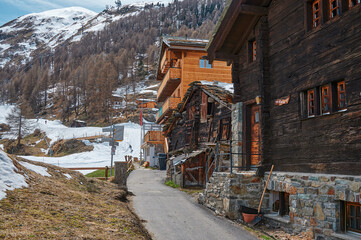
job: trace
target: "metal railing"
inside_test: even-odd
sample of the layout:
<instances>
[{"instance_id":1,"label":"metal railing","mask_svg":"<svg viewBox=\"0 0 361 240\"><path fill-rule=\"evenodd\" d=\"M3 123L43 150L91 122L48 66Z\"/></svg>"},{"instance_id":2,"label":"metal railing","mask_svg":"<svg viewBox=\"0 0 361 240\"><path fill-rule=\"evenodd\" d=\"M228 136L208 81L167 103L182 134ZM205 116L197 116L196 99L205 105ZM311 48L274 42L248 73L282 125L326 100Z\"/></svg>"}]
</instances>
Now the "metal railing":
<instances>
[{"instance_id":1,"label":"metal railing","mask_svg":"<svg viewBox=\"0 0 361 240\"><path fill-rule=\"evenodd\" d=\"M252 142L260 143L260 141L246 141L224 140L218 140L215 146L215 149L213 161L210 164L209 161L211 159L207 159L206 167L205 172L206 170L206 182L211 174L210 172L228 172L233 173L234 169L246 171L251 170L252 166L251 167L251 162L252 156L258 156L260 161L262 155L260 150L258 154L252 153L249 151L243 152L237 152L234 150L234 146L236 143L239 147L239 143L246 144L248 145L254 143ZM242 164L235 165L234 156L237 156L238 158L237 162ZM225 146L226 150L228 147L228 152L221 151L221 146ZM224 161L229 161L229 165L222 165ZM229 158L227 159L220 159L224 156ZM240 148L244 148L241 145Z\"/></svg>"}]
</instances>

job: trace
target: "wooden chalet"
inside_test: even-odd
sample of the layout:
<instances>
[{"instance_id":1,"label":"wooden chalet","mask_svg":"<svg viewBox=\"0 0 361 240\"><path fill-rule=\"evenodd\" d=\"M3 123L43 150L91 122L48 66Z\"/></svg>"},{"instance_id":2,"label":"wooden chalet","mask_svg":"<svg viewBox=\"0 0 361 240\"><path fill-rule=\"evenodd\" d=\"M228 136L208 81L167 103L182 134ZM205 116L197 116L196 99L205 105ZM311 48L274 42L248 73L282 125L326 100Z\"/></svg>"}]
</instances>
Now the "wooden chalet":
<instances>
[{"instance_id":1,"label":"wooden chalet","mask_svg":"<svg viewBox=\"0 0 361 240\"><path fill-rule=\"evenodd\" d=\"M181 102L171 116L165 121L163 129L165 136L169 139L168 146L170 155L172 156L168 170L170 176L175 181L183 186L190 185L205 185L208 176L212 174L214 168L212 164L215 154L212 150L216 142L222 141L226 144L231 139L231 109L233 84L217 82L202 81L191 83Z\"/></svg>"},{"instance_id":2,"label":"wooden chalet","mask_svg":"<svg viewBox=\"0 0 361 240\"><path fill-rule=\"evenodd\" d=\"M142 124L142 130L141 128L142 134L141 144L142 154L142 160L149 162L149 166L153 167L158 166L159 166L158 160L159 154L165 153L165 138L162 131L162 127L159 125L153 123L149 123L147 122Z\"/></svg>"},{"instance_id":3,"label":"wooden chalet","mask_svg":"<svg viewBox=\"0 0 361 240\"><path fill-rule=\"evenodd\" d=\"M225 60L232 65L232 81L234 85L234 102L240 116L234 127L238 131L233 134L233 140L239 142L242 157L237 164L249 170L257 170L258 175L267 177L271 165L276 166L268 190L269 197L263 207L266 211L280 215L284 224L295 231L304 231L309 238L322 239L359 239L361 231L361 200L360 196L361 154L361 4L358 0L231 0L228 5L207 48L209 60ZM239 195L239 201L246 205L253 199L245 203L244 196Z\"/></svg>"},{"instance_id":4,"label":"wooden chalet","mask_svg":"<svg viewBox=\"0 0 361 240\"><path fill-rule=\"evenodd\" d=\"M205 50L208 40L173 37L162 37L160 45L160 51L157 74L157 80L162 81L158 90L157 101L162 104L157 115L157 123L162 124L167 117L168 117L181 101L191 82L204 80L209 81L231 82L231 69L225 62L219 61L215 61L211 64L207 59L207 53Z\"/></svg>"}]
</instances>

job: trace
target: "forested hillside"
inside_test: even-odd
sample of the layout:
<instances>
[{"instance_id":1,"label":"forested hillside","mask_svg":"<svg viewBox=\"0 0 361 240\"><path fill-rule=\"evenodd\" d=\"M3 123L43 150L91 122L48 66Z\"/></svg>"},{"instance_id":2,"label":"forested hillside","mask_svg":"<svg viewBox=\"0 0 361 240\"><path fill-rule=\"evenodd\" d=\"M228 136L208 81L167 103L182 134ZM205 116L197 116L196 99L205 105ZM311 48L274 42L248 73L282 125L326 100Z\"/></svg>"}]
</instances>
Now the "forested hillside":
<instances>
[{"instance_id":1,"label":"forested hillside","mask_svg":"<svg viewBox=\"0 0 361 240\"><path fill-rule=\"evenodd\" d=\"M121 15L120 19L109 24L101 31L88 33L79 41L66 41L54 49L48 48L38 49L37 54L31 61L23 65L19 64L7 66L0 70L0 101L13 103L21 101L30 108L32 115L51 114L63 121L68 121L73 117L95 122L98 121L109 122L112 111L114 111L112 93L116 88L123 86L130 93L135 91L138 84L152 82L158 58L158 41L160 36L165 35L181 36L193 38L209 38L223 9L225 0L189 0L175 1L167 6L159 4L147 5L140 10L134 6L126 6L120 9L108 9L102 12L115 17Z\"/></svg>"}]
</instances>

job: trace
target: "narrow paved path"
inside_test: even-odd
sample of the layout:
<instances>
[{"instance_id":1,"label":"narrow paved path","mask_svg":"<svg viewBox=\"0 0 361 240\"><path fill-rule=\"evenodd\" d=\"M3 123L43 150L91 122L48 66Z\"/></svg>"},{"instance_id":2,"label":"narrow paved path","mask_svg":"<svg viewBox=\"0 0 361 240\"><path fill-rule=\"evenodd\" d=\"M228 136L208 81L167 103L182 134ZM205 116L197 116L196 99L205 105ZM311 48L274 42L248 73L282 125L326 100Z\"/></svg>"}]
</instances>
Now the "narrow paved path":
<instances>
[{"instance_id":1,"label":"narrow paved path","mask_svg":"<svg viewBox=\"0 0 361 240\"><path fill-rule=\"evenodd\" d=\"M235 224L227 220L215 215L209 210L198 204L187 194L178 190L164 185L165 171L139 169L132 172L128 179L128 189L135 195L133 198L133 207L140 218L146 220L146 228L153 234L154 239L161 240L229 240L233 239L242 240L258 239Z\"/></svg>"}]
</instances>

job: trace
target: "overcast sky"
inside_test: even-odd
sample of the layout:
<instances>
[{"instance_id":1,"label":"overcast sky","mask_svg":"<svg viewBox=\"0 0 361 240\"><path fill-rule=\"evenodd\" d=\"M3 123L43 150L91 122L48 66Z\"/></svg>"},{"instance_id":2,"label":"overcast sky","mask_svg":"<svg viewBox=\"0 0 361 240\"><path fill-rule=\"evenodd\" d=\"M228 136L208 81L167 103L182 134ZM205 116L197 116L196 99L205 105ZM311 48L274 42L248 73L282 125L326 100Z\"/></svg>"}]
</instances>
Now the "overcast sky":
<instances>
[{"instance_id":1,"label":"overcast sky","mask_svg":"<svg viewBox=\"0 0 361 240\"><path fill-rule=\"evenodd\" d=\"M27 14L36 12L40 12L52 9L75 6L80 6L98 12L104 10L106 5L114 5L115 0L0 0L0 26L20 16ZM141 2L141 0L121 0L123 4L127 4L135 2Z\"/></svg>"}]
</instances>

